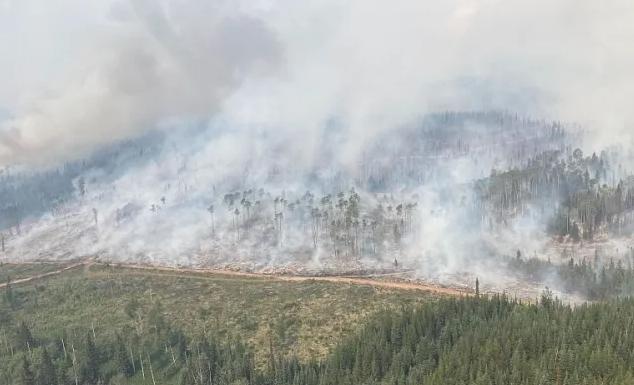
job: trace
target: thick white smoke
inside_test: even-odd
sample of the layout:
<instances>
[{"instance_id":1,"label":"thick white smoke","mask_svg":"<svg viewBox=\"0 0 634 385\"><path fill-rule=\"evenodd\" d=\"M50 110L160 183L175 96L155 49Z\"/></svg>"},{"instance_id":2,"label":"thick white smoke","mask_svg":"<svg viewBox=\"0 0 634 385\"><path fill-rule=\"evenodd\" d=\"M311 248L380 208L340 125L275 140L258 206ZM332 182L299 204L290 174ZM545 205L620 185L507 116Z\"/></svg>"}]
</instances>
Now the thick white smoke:
<instances>
[{"instance_id":1,"label":"thick white smoke","mask_svg":"<svg viewBox=\"0 0 634 385\"><path fill-rule=\"evenodd\" d=\"M5 26L8 51L3 57L10 58L9 70L2 71L9 78L16 73L23 79L43 71L56 80L10 84L19 92L3 89L2 103L8 104L13 117L3 123L0 139L0 164L65 160L86 154L100 145L133 136L171 119L206 119L217 112L222 101L248 77L267 74L279 66L279 47L268 27L262 21L220 2L210 5L200 2L186 4L137 0L132 2L102 1L98 5L79 1L45 2L7 2L0 20L23 19L33 30L22 31L19 25ZM16 54L23 49L35 56L39 48L50 54L36 64L26 62L32 57ZM47 29L48 24L34 24L41 18L66 32L60 36ZM19 44L20 40L27 40L34 35L41 38L42 47ZM48 44L60 47L69 46L65 52L49 52ZM83 26L86 30L66 27L64 23ZM85 25L84 16L93 22ZM54 72L48 69L49 65L58 68ZM55 10L58 4L65 12ZM43 38L44 32L54 37Z\"/></svg>"},{"instance_id":2,"label":"thick white smoke","mask_svg":"<svg viewBox=\"0 0 634 385\"><path fill-rule=\"evenodd\" d=\"M318 136L318 128L334 116L341 120L347 147L339 156L343 162L352 162L360 155L358 143L371 140L375 135L430 110L494 108L536 113L544 117L587 122L601 129L592 143L613 143L615 134L627 132L630 126L634 55L632 48L634 3L624 0L602 3L573 0L545 1L452 0L440 2L401 0L389 3L371 0L327 1L154 1L4 0L0 7L0 46L2 51L0 105L13 118L3 121L0 133L0 164L51 161L83 155L103 143L131 136L174 118L207 119L221 112L231 123L268 130L271 135L302 143ZM311 150L297 153L302 161L311 162Z\"/></svg>"},{"instance_id":3,"label":"thick white smoke","mask_svg":"<svg viewBox=\"0 0 634 385\"><path fill-rule=\"evenodd\" d=\"M0 0L0 166L16 164L47 166L82 157L107 144L155 130L165 133L166 143L155 158L126 161L114 176L92 170L83 175L89 192L37 222L23 225L24 233L9 240L7 256L22 258L98 255L117 260L146 260L166 264L252 263L258 268L299 263L321 267L333 252L319 247L302 254L311 242L310 229L292 223L284 231L284 247L263 248L255 233L244 237L239 246L234 240L233 212L221 205L223 193L260 186L276 196L300 197L309 186L303 178L316 170L334 180L328 189L312 188L315 195L350 190L366 151L378 141L387 145L399 129L430 112L449 110L512 110L524 115L580 122L589 128L586 151L600 150L607 145L631 141L634 49L634 2L623 0L601 3L589 0L449 0L445 1L311 0L298 1L236 0L95 0ZM391 187L403 196L418 195L417 219L413 226L418 237L404 250L388 250L375 265L391 265L394 254L426 276L443 277L467 270L493 281L499 271L473 262L490 249L502 255L517 247L531 253L544 247L543 237L518 237L543 230L542 217L515 224L502 235L473 232L458 193L447 203L446 190L489 174L497 153L449 160L434 182L421 188ZM216 204L215 224L226 233L212 237L208 205ZM375 206L381 199L362 191L364 204ZM275 208L263 207L260 212L273 222ZM339 184L335 175L342 170L350 180Z\"/></svg>"}]
</instances>

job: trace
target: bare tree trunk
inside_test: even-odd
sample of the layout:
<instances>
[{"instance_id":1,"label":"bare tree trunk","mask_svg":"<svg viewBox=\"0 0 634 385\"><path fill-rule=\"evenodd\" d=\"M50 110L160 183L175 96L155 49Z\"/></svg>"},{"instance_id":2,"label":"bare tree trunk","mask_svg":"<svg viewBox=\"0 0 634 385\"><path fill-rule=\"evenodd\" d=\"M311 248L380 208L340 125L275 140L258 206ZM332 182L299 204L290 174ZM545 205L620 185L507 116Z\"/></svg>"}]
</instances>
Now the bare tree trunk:
<instances>
[{"instance_id":1,"label":"bare tree trunk","mask_svg":"<svg viewBox=\"0 0 634 385\"><path fill-rule=\"evenodd\" d=\"M170 351L172 359L174 366L176 363L176 362L172 346L168 347L170 348Z\"/></svg>"},{"instance_id":2,"label":"bare tree trunk","mask_svg":"<svg viewBox=\"0 0 634 385\"><path fill-rule=\"evenodd\" d=\"M76 367L76 356L74 346L74 344L71 344L73 355L72 359L73 371L75 379L75 385L78 385L78 377Z\"/></svg>"},{"instance_id":3,"label":"bare tree trunk","mask_svg":"<svg viewBox=\"0 0 634 385\"><path fill-rule=\"evenodd\" d=\"M155 376L154 378L153 368L151 363L151 359L148 353L147 355L150 368L151 377L152 379L153 385L156 385Z\"/></svg>"},{"instance_id":4,"label":"bare tree trunk","mask_svg":"<svg viewBox=\"0 0 634 385\"><path fill-rule=\"evenodd\" d=\"M139 353L140 361L141 368L142 374L143 379L145 379L145 374L144 370L143 361L141 353Z\"/></svg>"},{"instance_id":5,"label":"bare tree trunk","mask_svg":"<svg viewBox=\"0 0 634 385\"><path fill-rule=\"evenodd\" d=\"M135 362L132 349L130 345L129 346L130 360L132 364L133 368L133 373L137 373L136 372Z\"/></svg>"}]
</instances>

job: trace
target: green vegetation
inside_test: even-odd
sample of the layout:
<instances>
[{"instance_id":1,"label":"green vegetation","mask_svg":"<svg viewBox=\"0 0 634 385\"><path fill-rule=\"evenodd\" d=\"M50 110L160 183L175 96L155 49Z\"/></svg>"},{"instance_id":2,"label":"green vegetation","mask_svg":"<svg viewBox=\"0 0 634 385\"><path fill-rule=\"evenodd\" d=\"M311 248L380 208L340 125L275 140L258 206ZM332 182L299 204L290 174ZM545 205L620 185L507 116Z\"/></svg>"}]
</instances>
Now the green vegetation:
<instances>
[{"instance_id":1,"label":"green vegetation","mask_svg":"<svg viewBox=\"0 0 634 385\"><path fill-rule=\"evenodd\" d=\"M614 298L620 296L631 296L634 292L634 268L629 261L626 267L620 259L615 263L613 259L604 264L599 263L597 255L592 263L588 262L584 259L580 263L572 258L566 264L556 264L536 258L522 259L518 251L518 256L507 261L507 269L529 280L543 282L566 293L578 294L590 300L602 300Z\"/></svg>"},{"instance_id":2,"label":"green vegetation","mask_svg":"<svg viewBox=\"0 0 634 385\"><path fill-rule=\"evenodd\" d=\"M170 384L337 385L341 384L506 385L559 385L632 384L634 380L634 299L624 299L569 308L545 292L538 305L525 304L502 296L441 299L423 302L412 293L376 292L371 288L308 282L297 283L212 276L195 276L93 267L89 272L75 271L50 280L43 291L26 287L13 289L20 300L19 309L10 311L11 320L2 322L3 341L0 345L0 384ZM322 343L330 353L298 356L310 342L298 342L305 326L316 336L329 336ZM216 313L190 313L183 310L196 306L192 296ZM360 325L345 332L332 325ZM55 308L56 292L68 295ZM300 312L284 301L294 297ZM383 308L367 319L359 316ZM250 317L255 317L256 327L249 328ZM294 333L295 343L287 338ZM41 306L33 306L35 297Z\"/></svg>"},{"instance_id":3,"label":"green vegetation","mask_svg":"<svg viewBox=\"0 0 634 385\"><path fill-rule=\"evenodd\" d=\"M507 223L510 218L522 215L532 211L540 215L545 213L549 215L548 231L552 236L569 237L574 241L592 240L598 235L631 235L634 228L634 177L628 176L621 180L610 179L607 174L612 171L609 153L604 152L585 157L579 148L567 155L561 151L546 151L530 159L525 167L499 172L493 170L490 177L479 181L474 185L477 197L476 206L487 223Z\"/></svg>"},{"instance_id":4,"label":"green vegetation","mask_svg":"<svg viewBox=\"0 0 634 385\"><path fill-rule=\"evenodd\" d=\"M234 341L248 351L257 370L266 368L271 349L279 356L295 356L304 362L311 358L323 358L342 338L356 332L371 315L385 309L415 304L428 300L431 296L415 292L386 290L371 287L318 282L283 282L266 279L129 269L94 265L88 269L75 269L26 285L12 285L10 289L0 289L3 293L0 303L0 384L9 383L22 363L22 353L30 349L29 364L35 371L45 346L55 366L61 365L60 354L64 354L63 340L67 351L73 347L79 351L85 349L86 335L95 333L97 347L103 360L115 360L116 342L122 340L133 348L135 358L139 354L151 354L156 376L177 382L176 375L160 365L164 357L154 351L160 346L165 353L165 344L168 339L213 337L222 344ZM105 363L101 375L109 373ZM11 303L6 298L6 292L11 292ZM35 341L27 346L26 341ZM173 361L169 352L168 361Z\"/></svg>"},{"instance_id":5,"label":"green vegetation","mask_svg":"<svg viewBox=\"0 0 634 385\"><path fill-rule=\"evenodd\" d=\"M18 264L7 263L0 263L0 284L4 284L9 280L15 281L15 280L32 276L46 273L58 270L64 267L64 264L50 263Z\"/></svg>"},{"instance_id":6,"label":"green vegetation","mask_svg":"<svg viewBox=\"0 0 634 385\"><path fill-rule=\"evenodd\" d=\"M427 385L490 384L500 385L517 384L582 384L634 384L634 337L631 332L634 315L634 300L628 299L596 304L588 304L573 308L562 305L545 292L539 305L525 305L502 296L487 298L444 299L418 308L381 314L366 326L361 333L343 342L324 363L288 369L283 375L286 383L312 385L341 384L423 384Z\"/></svg>"}]
</instances>

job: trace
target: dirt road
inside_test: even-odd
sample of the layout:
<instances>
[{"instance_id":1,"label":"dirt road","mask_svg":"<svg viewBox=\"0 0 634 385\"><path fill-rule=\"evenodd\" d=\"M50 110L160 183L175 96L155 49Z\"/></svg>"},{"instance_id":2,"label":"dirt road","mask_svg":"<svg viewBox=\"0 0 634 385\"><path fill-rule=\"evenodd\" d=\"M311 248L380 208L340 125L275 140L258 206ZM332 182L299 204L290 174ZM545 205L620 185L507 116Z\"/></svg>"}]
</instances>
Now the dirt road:
<instances>
[{"instance_id":1,"label":"dirt road","mask_svg":"<svg viewBox=\"0 0 634 385\"><path fill-rule=\"evenodd\" d=\"M256 273L218 269L207 269L185 268L168 267L144 265L128 264L113 264L112 266L128 269L142 270L149 272L178 274L185 277L189 274L206 275L218 275L247 278L267 279L276 281L291 282L328 282L341 284L358 285L363 285L381 288L400 290L414 290L439 294L457 296L467 296L471 294L470 292L454 288L443 287L422 282L374 279L369 277L327 276L305 276L283 275ZM97 264L104 265L104 264L88 260L69 265L57 270L28 277L14 280L10 284L17 284L26 283L59 274L72 269L79 267L89 268L89 266ZM2 283L0 288L6 287L6 283Z\"/></svg>"},{"instance_id":2,"label":"dirt road","mask_svg":"<svg viewBox=\"0 0 634 385\"><path fill-rule=\"evenodd\" d=\"M83 261L69 265L68 265L60 269L52 271L31 276L10 281L12 285L18 284L25 283L41 279L47 277L63 273L64 272L81 266L85 266L87 263ZM7 282L0 284L0 289L7 287ZM36 264L35 262L30 264Z\"/></svg>"},{"instance_id":3,"label":"dirt road","mask_svg":"<svg viewBox=\"0 0 634 385\"><path fill-rule=\"evenodd\" d=\"M310 276L282 275L246 272L229 270L213 269L177 268L128 264L117 264L116 266L125 268L163 272L196 274L211 275L221 275L248 278L253 278L268 279L276 281L297 282L305 282L310 281L373 286L373 287L402 290L414 290L454 296L467 296L472 293L459 289L439 286L418 281L416 282L411 281L381 280L365 277L329 276Z\"/></svg>"}]
</instances>

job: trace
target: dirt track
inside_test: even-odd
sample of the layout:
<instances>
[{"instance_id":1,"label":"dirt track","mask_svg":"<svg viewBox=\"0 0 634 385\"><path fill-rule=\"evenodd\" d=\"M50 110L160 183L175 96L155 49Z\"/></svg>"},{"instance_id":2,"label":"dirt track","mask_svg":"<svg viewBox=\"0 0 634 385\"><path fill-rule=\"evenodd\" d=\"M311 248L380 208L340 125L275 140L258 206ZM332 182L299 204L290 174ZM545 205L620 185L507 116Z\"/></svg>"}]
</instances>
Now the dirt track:
<instances>
[{"instance_id":1,"label":"dirt track","mask_svg":"<svg viewBox=\"0 0 634 385\"><path fill-rule=\"evenodd\" d=\"M444 287L420 282L394 281L380 280L367 277L323 276L303 276L283 275L243 272L239 271L216 269L178 268L155 266L128 264L115 264L116 267L162 273L172 273L187 277L187 274L218 275L259 279L268 279L276 281L295 282L302 282L313 281L355 285L365 285L380 288L403 290L413 290L436 293L445 295L462 296L469 295L472 293L458 289ZM10 283L15 284L26 283L62 273L69 270L82 266L86 268L94 264L100 264L92 261L81 261L67 266L61 269L16 280ZM2 283L0 288L6 287L6 283Z\"/></svg>"},{"instance_id":2,"label":"dirt track","mask_svg":"<svg viewBox=\"0 0 634 385\"><path fill-rule=\"evenodd\" d=\"M230 270L211 269L177 268L154 266L119 264L115 266L124 268L163 272L230 276L248 278L268 279L276 281L297 282L305 282L310 281L327 282L343 284L366 285L381 288L404 290L414 290L437 293L447 295L459 296L470 295L467 291L418 282L396 281L379 280L367 277L325 276L307 276L281 275L258 273L254 273Z\"/></svg>"},{"instance_id":3,"label":"dirt track","mask_svg":"<svg viewBox=\"0 0 634 385\"><path fill-rule=\"evenodd\" d=\"M60 274L71 269L86 265L86 262L80 262L69 265L57 270L39 274L28 277L17 279L10 282L12 285L17 284L25 283L36 280L55 275ZM0 289L6 287L8 283L4 283L0 284ZM29 264L35 264L34 262Z\"/></svg>"}]
</instances>

